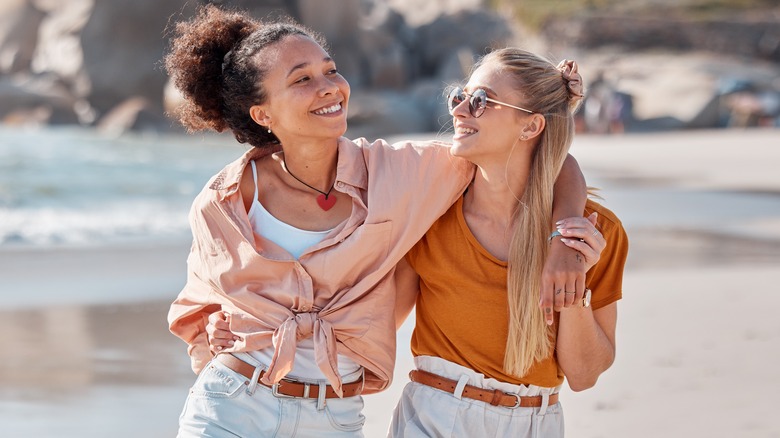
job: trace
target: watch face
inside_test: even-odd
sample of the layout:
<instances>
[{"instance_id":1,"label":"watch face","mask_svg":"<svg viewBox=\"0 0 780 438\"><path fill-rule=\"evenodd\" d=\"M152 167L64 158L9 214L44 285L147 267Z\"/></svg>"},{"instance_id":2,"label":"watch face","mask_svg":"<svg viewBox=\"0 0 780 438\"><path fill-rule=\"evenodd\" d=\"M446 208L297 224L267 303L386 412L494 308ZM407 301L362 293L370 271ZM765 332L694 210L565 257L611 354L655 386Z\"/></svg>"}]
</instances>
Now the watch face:
<instances>
[{"instance_id":1,"label":"watch face","mask_svg":"<svg viewBox=\"0 0 780 438\"><path fill-rule=\"evenodd\" d=\"M590 289L586 289L585 294L583 298L583 307L590 307L591 297L592 294Z\"/></svg>"}]
</instances>

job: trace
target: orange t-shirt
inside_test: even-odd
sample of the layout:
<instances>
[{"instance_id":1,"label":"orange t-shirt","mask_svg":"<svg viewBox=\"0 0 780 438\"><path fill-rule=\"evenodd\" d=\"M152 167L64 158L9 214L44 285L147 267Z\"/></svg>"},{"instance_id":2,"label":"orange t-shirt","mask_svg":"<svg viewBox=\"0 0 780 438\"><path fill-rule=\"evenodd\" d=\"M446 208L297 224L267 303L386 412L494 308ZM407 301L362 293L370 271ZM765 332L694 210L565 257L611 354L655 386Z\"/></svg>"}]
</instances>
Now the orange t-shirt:
<instances>
[{"instance_id":1,"label":"orange t-shirt","mask_svg":"<svg viewBox=\"0 0 780 438\"><path fill-rule=\"evenodd\" d=\"M412 336L411 345L413 356L436 356L472 369L487 376L508 383L553 387L562 384L563 376L554 353L543 361L535 363L525 376L520 377L504 373L503 363L508 332L507 289L507 263L496 258L481 246L468 227L463 214L462 196L430 229L407 255L407 259L420 277L420 292L416 304L416 326ZM595 310L622 298L622 274L628 250L628 240L621 223L613 213L599 204L588 199L585 216L596 210L599 214L597 227L608 242L598 262L586 275L586 284L592 291L591 307Z\"/></svg>"}]
</instances>

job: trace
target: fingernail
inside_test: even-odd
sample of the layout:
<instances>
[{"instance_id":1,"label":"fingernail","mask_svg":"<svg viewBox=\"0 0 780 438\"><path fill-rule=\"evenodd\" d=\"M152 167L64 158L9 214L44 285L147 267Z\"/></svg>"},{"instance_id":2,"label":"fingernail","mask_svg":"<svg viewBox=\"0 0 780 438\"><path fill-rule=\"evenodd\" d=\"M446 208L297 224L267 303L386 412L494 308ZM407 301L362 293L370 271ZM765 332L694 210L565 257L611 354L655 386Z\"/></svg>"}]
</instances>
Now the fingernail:
<instances>
[{"instance_id":1,"label":"fingernail","mask_svg":"<svg viewBox=\"0 0 780 438\"><path fill-rule=\"evenodd\" d=\"M553 320L548 319L547 321L547 325L550 326L553 324Z\"/></svg>"},{"instance_id":2,"label":"fingernail","mask_svg":"<svg viewBox=\"0 0 780 438\"><path fill-rule=\"evenodd\" d=\"M222 346L218 346L217 345L216 350L220 351L224 348Z\"/></svg>"},{"instance_id":3,"label":"fingernail","mask_svg":"<svg viewBox=\"0 0 780 438\"><path fill-rule=\"evenodd\" d=\"M229 345L232 346L234 345L234 341L233 340L229 340L231 341L228 341Z\"/></svg>"},{"instance_id":4,"label":"fingernail","mask_svg":"<svg viewBox=\"0 0 780 438\"><path fill-rule=\"evenodd\" d=\"M563 224L564 222L564 220L560 220L556 222L556 225L559 226Z\"/></svg>"},{"instance_id":5,"label":"fingernail","mask_svg":"<svg viewBox=\"0 0 780 438\"><path fill-rule=\"evenodd\" d=\"M235 341L237 341L241 339L237 336L234 336L233 339Z\"/></svg>"},{"instance_id":6,"label":"fingernail","mask_svg":"<svg viewBox=\"0 0 780 438\"><path fill-rule=\"evenodd\" d=\"M560 240L562 243L566 243L570 241L570 239L565 238L561 238Z\"/></svg>"}]
</instances>

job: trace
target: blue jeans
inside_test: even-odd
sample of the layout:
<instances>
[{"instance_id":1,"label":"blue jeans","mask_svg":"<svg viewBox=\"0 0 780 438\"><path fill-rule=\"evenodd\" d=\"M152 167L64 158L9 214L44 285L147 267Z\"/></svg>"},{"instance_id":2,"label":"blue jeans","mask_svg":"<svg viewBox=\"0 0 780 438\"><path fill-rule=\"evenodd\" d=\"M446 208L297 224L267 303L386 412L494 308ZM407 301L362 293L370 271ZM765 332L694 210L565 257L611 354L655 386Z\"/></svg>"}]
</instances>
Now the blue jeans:
<instances>
[{"instance_id":1,"label":"blue jeans","mask_svg":"<svg viewBox=\"0 0 780 438\"><path fill-rule=\"evenodd\" d=\"M179 421L179 431L177 437L330 437L363 437L362 428L365 421L362 411L364 404L361 396L340 399L336 398L323 400L296 398L280 398L273 395L271 389L259 384L251 385L246 378L218 361L211 361L199 375L190 391ZM344 380L349 383L349 376L345 376Z\"/></svg>"}]
</instances>

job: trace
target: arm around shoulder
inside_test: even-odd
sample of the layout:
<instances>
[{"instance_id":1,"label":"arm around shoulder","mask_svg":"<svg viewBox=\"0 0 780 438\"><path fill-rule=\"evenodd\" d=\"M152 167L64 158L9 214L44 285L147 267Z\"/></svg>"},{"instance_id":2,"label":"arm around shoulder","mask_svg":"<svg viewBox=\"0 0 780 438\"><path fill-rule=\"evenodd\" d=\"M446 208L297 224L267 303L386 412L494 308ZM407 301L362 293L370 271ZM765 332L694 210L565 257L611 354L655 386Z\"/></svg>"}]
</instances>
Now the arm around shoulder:
<instances>
[{"instance_id":1,"label":"arm around shoulder","mask_svg":"<svg viewBox=\"0 0 780 438\"><path fill-rule=\"evenodd\" d=\"M568 154L562 166L554 187L553 214L553 222L568 217L581 216L586 204L587 194L587 184L579 166L575 158L570 154Z\"/></svg>"}]
</instances>

